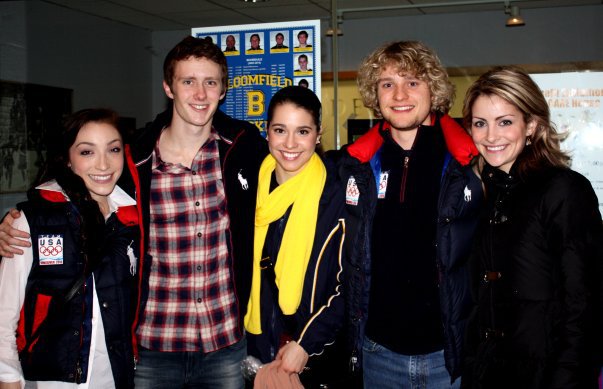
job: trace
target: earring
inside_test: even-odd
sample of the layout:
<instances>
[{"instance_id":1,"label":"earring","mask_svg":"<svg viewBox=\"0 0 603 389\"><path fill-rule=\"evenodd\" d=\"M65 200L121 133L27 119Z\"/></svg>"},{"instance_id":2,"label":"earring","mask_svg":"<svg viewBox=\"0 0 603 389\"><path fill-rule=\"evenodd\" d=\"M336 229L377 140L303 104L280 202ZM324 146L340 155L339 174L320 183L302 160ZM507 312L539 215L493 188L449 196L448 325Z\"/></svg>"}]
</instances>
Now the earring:
<instances>
[{"instance_id":1,"label":"earring","mask_svg":"<svg viewBox=\"0 0 603 389\"><path fill-rule=\"evenodd\" d=\"M526 143L525 144L526 146L530 146L532 143L531 138L529 135L526 139Z\"/></svg>"}]
</instances>

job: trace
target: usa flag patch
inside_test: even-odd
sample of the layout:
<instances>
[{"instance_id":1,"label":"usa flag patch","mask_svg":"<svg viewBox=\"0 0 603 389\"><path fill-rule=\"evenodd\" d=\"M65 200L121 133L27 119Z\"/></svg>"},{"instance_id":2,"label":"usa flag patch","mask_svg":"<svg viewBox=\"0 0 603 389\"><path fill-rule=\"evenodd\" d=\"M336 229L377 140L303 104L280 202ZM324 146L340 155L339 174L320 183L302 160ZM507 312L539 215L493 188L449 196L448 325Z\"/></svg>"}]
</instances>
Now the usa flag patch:
<instances>
[{"instance_id":1,"label":"usa flag patch","mask_svg":"<svg viewBox=\"0 0 603 389\"><path fill-rule=\"evenodd\" d=\"M50 234L48 235L39 235L38 238L39 262L40 265L59 265L63 264L63 234Z\"/></svg>"}]
</instances>

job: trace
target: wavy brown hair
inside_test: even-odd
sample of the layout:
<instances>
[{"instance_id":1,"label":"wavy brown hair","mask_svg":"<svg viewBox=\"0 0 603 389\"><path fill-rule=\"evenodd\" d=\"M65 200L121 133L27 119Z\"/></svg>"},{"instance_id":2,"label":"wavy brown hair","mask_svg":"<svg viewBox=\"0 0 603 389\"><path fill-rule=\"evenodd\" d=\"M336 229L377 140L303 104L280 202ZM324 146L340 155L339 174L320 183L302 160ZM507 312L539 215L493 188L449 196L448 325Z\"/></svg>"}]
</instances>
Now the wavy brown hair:
<instances>
[{"instance_id":1,"label":"wavy brown hair","mask_svg":"<svg viewBox=\"0 0 603 389\"><path fill-rule=\"evenodd\" d=\"M516 162L519 174L524 175L529 172L548 166L567 167L570 160L569 155L561 150L560 143L566 134L559 134L550 119L550 112L549 107L539 87L523 69L515 66L496 67L485 73L476 81L472 84L466 93L463 106L463 125L470 133L472 118L472 107L479 96L498 96L514 106L522 113L525 123L532 121L536 122L534 133L530 137L531 145L525 147Z\"/></svg>"},{"instance_id":2,"label":"wavy brown hair","mask_svg":"<svg viewBox=\"0 0 603 389\"><path fill-rule=\"evenodd\" d=\"M359 67L357 82L360 94L366 107L372 110L376 117L382 117L378 101L377 89L379 77L384 69L389 66L395 66L400 74L406 73L414 76L428 83L431 96L431 111L447 113L451 107L454 99L454 87L449 80L447 72L434 52L422 43L417 41L400 41L385 44L374 51L365 58Z\"/></svg>"}]
</instances>

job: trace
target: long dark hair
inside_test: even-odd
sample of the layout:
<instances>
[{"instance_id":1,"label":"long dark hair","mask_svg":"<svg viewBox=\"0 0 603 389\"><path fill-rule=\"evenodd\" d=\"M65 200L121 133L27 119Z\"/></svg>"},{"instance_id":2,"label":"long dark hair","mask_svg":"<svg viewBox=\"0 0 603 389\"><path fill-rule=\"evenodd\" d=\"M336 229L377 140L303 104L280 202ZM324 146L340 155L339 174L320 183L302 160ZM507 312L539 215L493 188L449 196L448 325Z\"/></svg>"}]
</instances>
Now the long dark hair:
<instances>
[{"instance_id":1,"label":"long dark hair","mask_svg":"<svg viewBox=\"0 0 603 389\"><path fill-rule=\"evenodd\" d=\"M28 192L29 200L38 202L43 201L35 187L40 184L55 179L69 199L70 205L79 217L82 243L82 248L89 261L96 261L100 259L100 250L102 246L103 232L105 221L98 204L91 196L82 178L73 172L69 165L69 150L74 143L80 130L88 123L105 123L117 129L123 140L123 133L120 129L118 114L110 109L96 108L80 110L69 116L64 122L59 136L52 139L49 145L48 157L34 185Z\"/></svg>"}]
</instances>

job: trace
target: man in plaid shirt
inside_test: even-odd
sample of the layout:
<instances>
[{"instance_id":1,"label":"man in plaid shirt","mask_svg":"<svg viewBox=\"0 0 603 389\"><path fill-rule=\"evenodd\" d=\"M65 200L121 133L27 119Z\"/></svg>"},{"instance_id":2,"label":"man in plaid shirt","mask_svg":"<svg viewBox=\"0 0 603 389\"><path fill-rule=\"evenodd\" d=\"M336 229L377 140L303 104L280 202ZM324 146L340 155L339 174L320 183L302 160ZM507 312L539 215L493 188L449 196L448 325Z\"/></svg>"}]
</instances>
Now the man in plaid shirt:
<instances>
[{"instance_id":1,"label":"man in plaid shirt","mask_svg":"<svg viewBox=\"0 0 603 389\"><path fill-rule=\"evenodd\" d=\"M156 388L194 386L213 388L238 388L244 386L239 364L246 354L242 320L248 299L251 271L255 200L259 167L267 152L267 145L256 128L245 122L236 121L217 111L220 100L225 96L227 84L226 58L218 47L209 40L187 37L168 53L164 65L164 91L173 102L172 111L159 115L136 142L133 157L137 164L141 182L140 196L147 235L147 258L143 262L142 275L143 281L135 323L140 355L135 378L136 388Z\"/></svg>"},{"instance_id":2,"label":"man in plaid shirt","mask_svg":"<svg viewBox=\"0 0 603 389\"><path fill-rule=\"evenodd\" d=\"M145 252L138 265L139 290L133 327L133 340L138 352L138 363L135 378L135 388L199 387L210 388L243 388L244 384L239 364L246 357L246 345L242 324L251 283L255 202L259 167L267 152L267 145L257 129L249 123L235 120L217 110L220 100L225 96L227 84L226 58L219 48L209 40L189 36L176 45L165 58L163 86L166 94L173 102L171 108L157 116L132 146L132 155L137 167L140 185L136 188L125 188L137 193L143 219ZM13 220L9 215L3 227ZM7 256L13 255L2 249Z\"/></svg>"}]
</instances>

